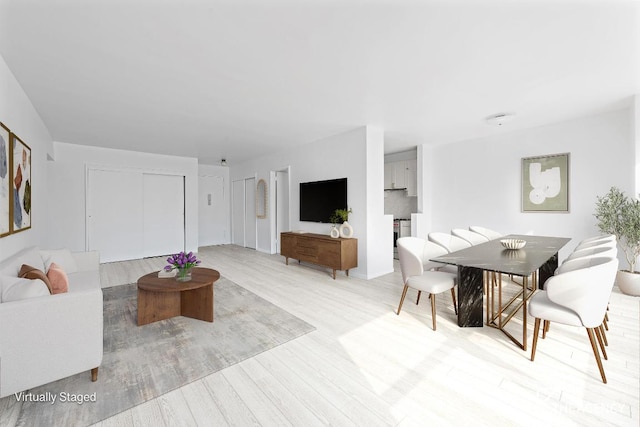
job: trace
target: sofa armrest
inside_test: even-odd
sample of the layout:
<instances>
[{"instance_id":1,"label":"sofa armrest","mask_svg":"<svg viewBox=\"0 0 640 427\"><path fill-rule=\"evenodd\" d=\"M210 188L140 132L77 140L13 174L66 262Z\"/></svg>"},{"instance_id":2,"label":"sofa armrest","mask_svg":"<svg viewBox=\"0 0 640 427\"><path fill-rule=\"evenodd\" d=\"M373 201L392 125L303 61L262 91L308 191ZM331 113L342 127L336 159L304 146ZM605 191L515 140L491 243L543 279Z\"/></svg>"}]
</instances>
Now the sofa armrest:
<instances>
[{"instance_id":1,"label":"sofa armrest","mask_svg":"<svg viewBox=\"0 0 640 427\"><path fill-rule=\"evenodd\" d=\"M0 397L4 396L98 367L102 361L103 349L103 302L102 291L99 287L94 289L40 297L0 304Z\"/></svg>"},{"instance_id":2,"label":"sofa armrest","mask_svg":"<svg viewBox=\"0 0 640 427\"><path fill-rule=\"evenodd\" d=\"M98 270L100 262L100 256L99 251L88 251L86 252L72 252L72 256L73 256L76 262L79 271L85 271Z\"/></svg>"}]
</instances>

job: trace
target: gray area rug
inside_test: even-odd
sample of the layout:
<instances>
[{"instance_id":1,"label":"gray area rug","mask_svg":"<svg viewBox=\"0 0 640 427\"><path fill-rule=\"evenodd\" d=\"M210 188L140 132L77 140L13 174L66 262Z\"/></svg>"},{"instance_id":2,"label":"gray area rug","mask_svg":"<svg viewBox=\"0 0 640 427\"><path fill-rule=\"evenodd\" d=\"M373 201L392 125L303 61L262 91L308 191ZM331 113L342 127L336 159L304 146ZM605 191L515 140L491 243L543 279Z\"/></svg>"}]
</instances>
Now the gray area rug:
<instances>
[{"instance_id":1,"label":"gray area rug","mask_svg":"<svg viewBox=\"0 0 640 427\"><path fill-rule=\"evenodd\" d=\"M316 328L232 282L222 278L214 284L214 323L206 322L179 316L139 327L137 325L137 289L135 284L104 288L104 354L97 383L90 382L90 373L86 372L30 390L32 394L58 397L55 402L23 402L17 426L51 425L79 426L95 423L196 380L310 332ZM75 402L61 402L60 393L95 395L95 400L79 404Z\"/></svg>"}]
</instances>

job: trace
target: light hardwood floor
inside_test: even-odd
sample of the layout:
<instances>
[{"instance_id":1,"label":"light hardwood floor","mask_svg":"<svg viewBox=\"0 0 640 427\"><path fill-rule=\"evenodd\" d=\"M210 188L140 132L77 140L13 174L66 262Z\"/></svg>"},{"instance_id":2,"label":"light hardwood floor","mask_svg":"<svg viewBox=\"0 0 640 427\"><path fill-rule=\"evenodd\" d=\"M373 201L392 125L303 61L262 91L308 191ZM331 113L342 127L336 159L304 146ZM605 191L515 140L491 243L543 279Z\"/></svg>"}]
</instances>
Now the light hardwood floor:
<instances>
[{"instance_id":1,"label":"light hardwood floor","mask_svg":"<svg viewBox=\"0 0 640 427\"><path fill-rule=\"evenodd\" d=\"M415 291L410 290L400 316L395 314L402 288L398 265L395 273L367 281L341 274L333 281L329 270L293 262L287 267L280 255L269 255L231 245L201 248L200 257L224 276L315 326L318 330L98 423L100 427L137 425L294 426L336 425L341 426L508 425L604 425L639 426L640 364L639 299L625 296L615 288L610 300L609 359L604 364L609 384L602 384L585 330L553 324L547 339L539 340L535 363L529 360L530 354L519 349L503 333L491 328L458 328L449 294L437 295L437 331L432 331L429 298L422 298L419 306L415 305ZM104 265L103 283L134 281L136 277L165 265L161 260ZM533 321L529 319L529 348Z\"/></svg>"}]
</instances>

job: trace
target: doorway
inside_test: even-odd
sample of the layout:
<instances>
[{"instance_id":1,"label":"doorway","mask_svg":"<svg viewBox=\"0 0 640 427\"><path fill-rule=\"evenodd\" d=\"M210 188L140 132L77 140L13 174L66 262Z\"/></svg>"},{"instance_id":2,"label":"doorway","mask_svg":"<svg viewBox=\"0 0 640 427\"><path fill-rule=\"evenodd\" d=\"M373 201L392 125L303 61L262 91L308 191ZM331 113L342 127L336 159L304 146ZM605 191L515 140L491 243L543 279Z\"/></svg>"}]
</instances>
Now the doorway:
<instances>
[{"instance_id":1,"label":"doorway","mask_svg":"<svg viewBox=\"0 0 640 427\"><path fill-rule=\"evenodd\" d=\"M222 244L228 242L228 221L225 207L227 206L225 197L224 184L224 177L220 176L199 176L199 246L208 246Z\"/></svg>"},{"instance_id":2,"label":"doorway","mask_svg":"<svg viewBox=\"0 0 640 427\"><path fill-rule=\"evenodd\" d=\"M255 178L244 179L233 181L232 186L232 243L241 246L256 249L256 240L257 226L255 196L256 192L255 183Z\"/></svg>"}]
</instances>

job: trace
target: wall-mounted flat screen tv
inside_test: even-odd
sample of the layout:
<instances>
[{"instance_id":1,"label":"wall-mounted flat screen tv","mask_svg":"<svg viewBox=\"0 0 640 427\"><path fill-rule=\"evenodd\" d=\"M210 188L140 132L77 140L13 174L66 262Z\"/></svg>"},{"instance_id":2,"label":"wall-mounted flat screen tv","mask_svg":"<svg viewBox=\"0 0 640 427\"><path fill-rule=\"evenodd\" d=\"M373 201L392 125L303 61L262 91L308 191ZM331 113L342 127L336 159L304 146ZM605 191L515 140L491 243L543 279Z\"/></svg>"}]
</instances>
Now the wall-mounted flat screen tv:
<instances>
[{"instance_id":1,"label":"wall-mounted flat screen tv","mask_svg":"<svg viewBox=\"0 0 640 427\"><path fill-rule=\"evenodd\" d=\"M347 178L300 183L300 221L329 223L331 217L336 209L347 209Z\"/></svg>"}]
</instances>

